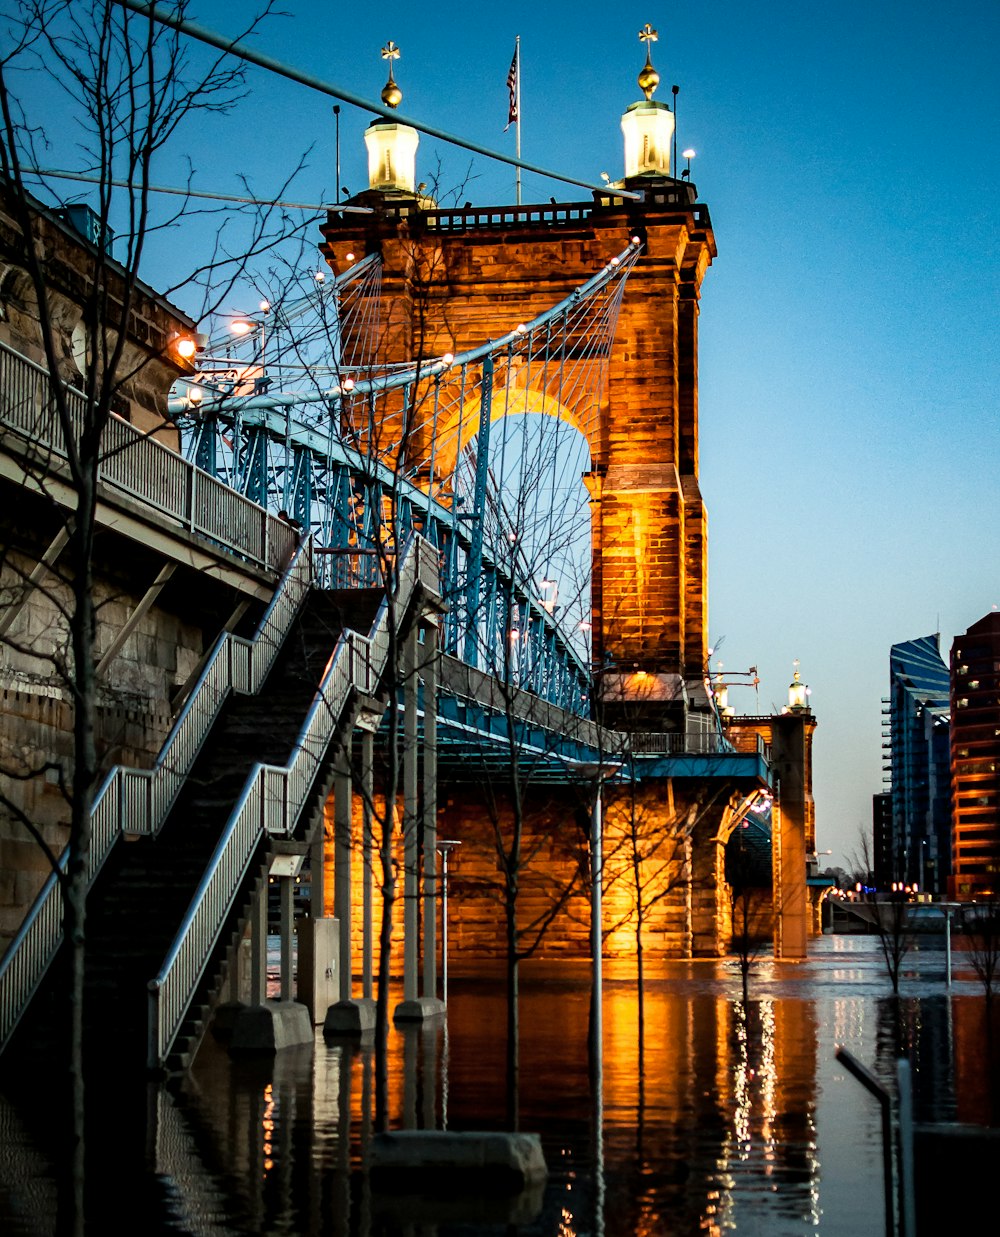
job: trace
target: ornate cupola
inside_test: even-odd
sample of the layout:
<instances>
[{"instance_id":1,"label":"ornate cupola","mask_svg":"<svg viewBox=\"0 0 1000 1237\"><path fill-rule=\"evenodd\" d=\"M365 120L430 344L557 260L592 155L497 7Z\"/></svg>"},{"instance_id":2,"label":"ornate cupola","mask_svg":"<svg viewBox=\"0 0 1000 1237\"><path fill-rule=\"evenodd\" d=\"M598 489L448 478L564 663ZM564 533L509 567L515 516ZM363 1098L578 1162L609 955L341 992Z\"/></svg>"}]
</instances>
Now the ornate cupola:
<instances>
[{"instance_id":1,"label":"ornate cupola","mask_svg":"<svg viewBox=\"0 0 1000 1237\"><path fill-rule=\"evenodd\" d=\"M364 133L368 156L370 189L386 193L415 195L415 160L419 137L417 130L410 126L379 119L373 122ZM388 79L381 93L382 102L391 109L396 109L403 98L402 93L394 78L393 61L401 56L399 48L391 39L381 51L382 58L388 62Z\"/></svg>"},{"instance_id":2,"label":"ornate cupola","mask_svg":"<svg viewBox=\"0 0 1000 1237\"><path fill-rule=\"evenodd\" d=\"M645 98L631 104L623 114L621 125L625 141L625 180L637 177L670 177L671 149L675 123L674 116L668 105L652 100L660 78L651 61L651 44L659 39L657 32L647 22L637 37L646 44L646 62L638 77L638 84Z\"/></svg>"},{"instance_id":3,"label":"ornate cupola","mask_svg":"<svg viewBox=\"0 0 1000 1237\"><path fill-rule=\"evenodd\" d=\"M787 712L803 712L809 709L809 688L802 682L798 667L799 663L796 658L793 679L789 686Z\"/></svg>"}]
</instances>

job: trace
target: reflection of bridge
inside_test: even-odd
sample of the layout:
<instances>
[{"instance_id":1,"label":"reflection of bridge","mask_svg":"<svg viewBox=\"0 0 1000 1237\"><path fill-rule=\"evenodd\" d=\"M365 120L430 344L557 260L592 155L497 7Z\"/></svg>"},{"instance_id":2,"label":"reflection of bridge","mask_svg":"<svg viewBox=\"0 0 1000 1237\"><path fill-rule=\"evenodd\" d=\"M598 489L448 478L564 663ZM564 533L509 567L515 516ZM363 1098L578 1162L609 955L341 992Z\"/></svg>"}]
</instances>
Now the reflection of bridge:
<instances>
[{"instance_id":1,"label":"reflection of bridge","mask_svg":"<svg viewBox=\"0 0 1000 1237\"><path fill-rule=\"evenodd\" d=\"M455 882L458 944L497 950L497 895L519 886L516 932L543 923L556 949L586 952L586 930L568 913L584 889L596 800L603 798L611 950L626 950L637 922L670 953L717 953L727 945L729 910L721 850L736 826L774 790L776 940L787 957L806 949L805 852L811 847L810 714L723 724L706 680L706 520L698 485L697 316L701 280L715 252L710 220L688 183L640 169L641 203L609 193L573 207L441 212L397 188L362 195L373 215L329 214L322 250L333 276L310 274L305 290L272 296L240 325L245 345L218 345L195 369L157 357L159 392L179 374L171 405L182 437L131 390L128 420L112 422L101 478L95 588L109 618L97 630L98 674L105 686L100 738L110 773L93 811L95 893L108 933L93 939L92 1033L145 1021L146 982L152 980L149 1063L195 1041L236 966L236 943L250 923L252 995L260 996L267 873L282 884L288 934L291 883L307 857L313 882L317 966L305 984L314 1007L354 998L353 970L371 995L373 819L402 817L404 1005L419 1016L436 997L437 827L464 840ZM12 335L3 354L3 485L22 487L25 526L9 529L8 677L17 700L7 708L27 743L57 752L68 728L42 667L59 643L60 560L72 503L44 370L16 353L38 349ZM59 941L59 893L50 878L0 966L0 1033L6 1038L42 980ZM41 792L22 803L59 837L59 807ZM149 294L162 337L186 324Z\"/></svg>"}]
</instances>

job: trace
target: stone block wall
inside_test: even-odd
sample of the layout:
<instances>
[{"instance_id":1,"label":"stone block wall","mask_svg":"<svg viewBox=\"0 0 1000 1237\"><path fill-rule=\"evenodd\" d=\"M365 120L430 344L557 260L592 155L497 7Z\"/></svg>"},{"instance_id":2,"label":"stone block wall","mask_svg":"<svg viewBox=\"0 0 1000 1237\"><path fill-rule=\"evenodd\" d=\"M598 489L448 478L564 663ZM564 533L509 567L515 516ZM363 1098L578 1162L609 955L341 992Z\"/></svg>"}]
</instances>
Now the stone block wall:
<instances>
[{"instance_id":1,"label":"stone block wall","mask_svg":"<svg viewBox=\"0 0 1000 1237\"><path fill-rule=\"evenodd\" d=\"M62 786L72 779L74 750L72 697L51 659L67 657L67 630L64 616L69 590L54 574L47 575L39 588L26 589L23 582L33 563L22 554L9 553L0 567L0 614L13 605L18 610L0 645L0 791L13 806L0 805L0 953L4 940L14 934L50 870L48 860L19 817L21 812L33 823L55 855L60 854L68 837L69 806ZM196 609L187 616L162 604L152 606L109 666L99 684L95 736L99 759L106 770L117 764L146 768L154 762L174 720L172 700L198 664L216 631L203 629ZM118 565L107 564L97 573L94 588L98 616L96 648L98 661L135 608L147 583L139 579L129 585ZM58 767L41 770L46 762Z\"/></svg>"}]
</instances>

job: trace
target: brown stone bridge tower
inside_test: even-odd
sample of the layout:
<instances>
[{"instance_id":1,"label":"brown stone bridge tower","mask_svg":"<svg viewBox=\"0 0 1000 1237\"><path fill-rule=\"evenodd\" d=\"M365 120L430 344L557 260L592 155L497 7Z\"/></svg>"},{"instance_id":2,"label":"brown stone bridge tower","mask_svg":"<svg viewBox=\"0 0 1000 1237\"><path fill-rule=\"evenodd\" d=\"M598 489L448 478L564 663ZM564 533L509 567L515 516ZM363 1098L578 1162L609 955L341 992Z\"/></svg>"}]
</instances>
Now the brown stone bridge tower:
<instances>
[{"instance_id":1,"label":"brown stone bridge tower","mask_svg":"<svg viewBox=\"0 0 1000 1237\"><path fill-rule=\"evenodd\" d=\"M657 728L684 728L682 702L705 709L707 546L706 516L698 479L697 337L700 284L716 252L709 212L690 183L668 175L669 137L652 154L640 157L618 187L643 193L643 201L629 201L610 190L585 202L509 208L432 210L401 176L402 188L374 188L353 201L374 208L370 216L332 212L324 228L326 260L338 271L374 251L383 259L383 362L462 353L533 318L570 293L638 236L643 250L628 279L608 371L607 392L596 429L589 435L593 533L594 661L606 670L607 702L637 696ZM622 126L643 108L671 131L674 117L662 104L633 104ZM386 130L406 127L375 124L369 132L384 140Z\"/></svg>"},{"instance_id":2,"label":"brown stone bridge tower","mask_svg":"<svg viewBox=\"0 0 1000 1237\"><path fill-rule=\"evenodd\" d=\"M713 953L726 946L722 847L749 793L769 780L763 745L713 764L726 750L707 680L707 517L699 485L698 324L701 283L717 252L711 219L689 178L671 174L674 113L652 98L658 78L648 59L639 81L645 97L624 113L625 175L584 202L440 210L415 182L416 132L407 126L375 121L367 131L371 188L348 203L371 213L331 211L323 228L323 255L337 274L376 252L382 265L379 365L463 354L532 320L560 302L636 239L642 247L625 285L598 416L586 429L590 460L594 693L598 720L634 736L633 752L665 752L645 740L669 735L680 758L649 761L642 810L664 830L685 819L691 822L668 879L677 885L659 933L667 951ZM460 803L446 819L453 836L464 820ZM427 459L426 444L419 443L414 457ZM471 420L463 442L477 431Z\"/></svg>"}]
</instances>

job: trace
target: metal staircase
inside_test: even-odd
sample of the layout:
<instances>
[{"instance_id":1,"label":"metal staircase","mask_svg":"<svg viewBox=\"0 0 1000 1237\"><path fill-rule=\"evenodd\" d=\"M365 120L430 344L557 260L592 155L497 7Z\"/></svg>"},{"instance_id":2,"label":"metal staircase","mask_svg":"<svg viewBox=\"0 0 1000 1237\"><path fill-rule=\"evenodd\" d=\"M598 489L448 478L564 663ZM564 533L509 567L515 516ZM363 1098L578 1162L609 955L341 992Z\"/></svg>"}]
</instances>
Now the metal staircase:
<instances>
[{"instance_id":1,"label":"metal staircase","mask_svg":"<svg viewBox=\"0 0 1000 1237\"><path fill-rule=\"evenodd\" d=\"M152 771L114 770L94 811L114 818L98 835L88 913L85 1036L90 1061L109 1060L119 1076L125 1068L182 1068L198 1040L223 974L228 948L241 929L254 886L261 877L270 839L309 831L309 822L319 817L337 742L348 742L355 704L377 690L391 653L390 621L401 622L420 595L438 596L437 552L416 534L402 550L392 604L382 590L321 591L312 587L308 546L300 552L252 642L222 638ZM0 1007L8 1034L33 995L59 945L60 893L56 882L43 894L0 968Z\"/></svg>"},{"instance_id":2,"label":"metal staircase","mask_svg":"<svg viewBox=\"0 0 1000 1237\"><path fill-rule=\"evenodd\" d=\"M210 733L158 837L142 837L116 849L93 889L88 919L85 1018L85 1056L93 1062L112 1045L119 1072L127 1051L129 1064L140 1071L146 1064L148 984L163 962L211 863L256 765L286 766L344 626L350 623L368 631L377 608L378 596L366 591L362 595L311 593L301 609L269 677L257 695L232 698ZM185 1049L197 1039L224 971L228 948L242 928L252 893L265 871L270 834L258 828L218 909L213 946L208 949L198 976L191 975L185 1002L184 1041L177 1065L185 1064ZM324 778L316 777L299 817L310 817L324 786ZM330 717L329 752L337 745L344 718Z\"/></svg>"}]
</instances>

